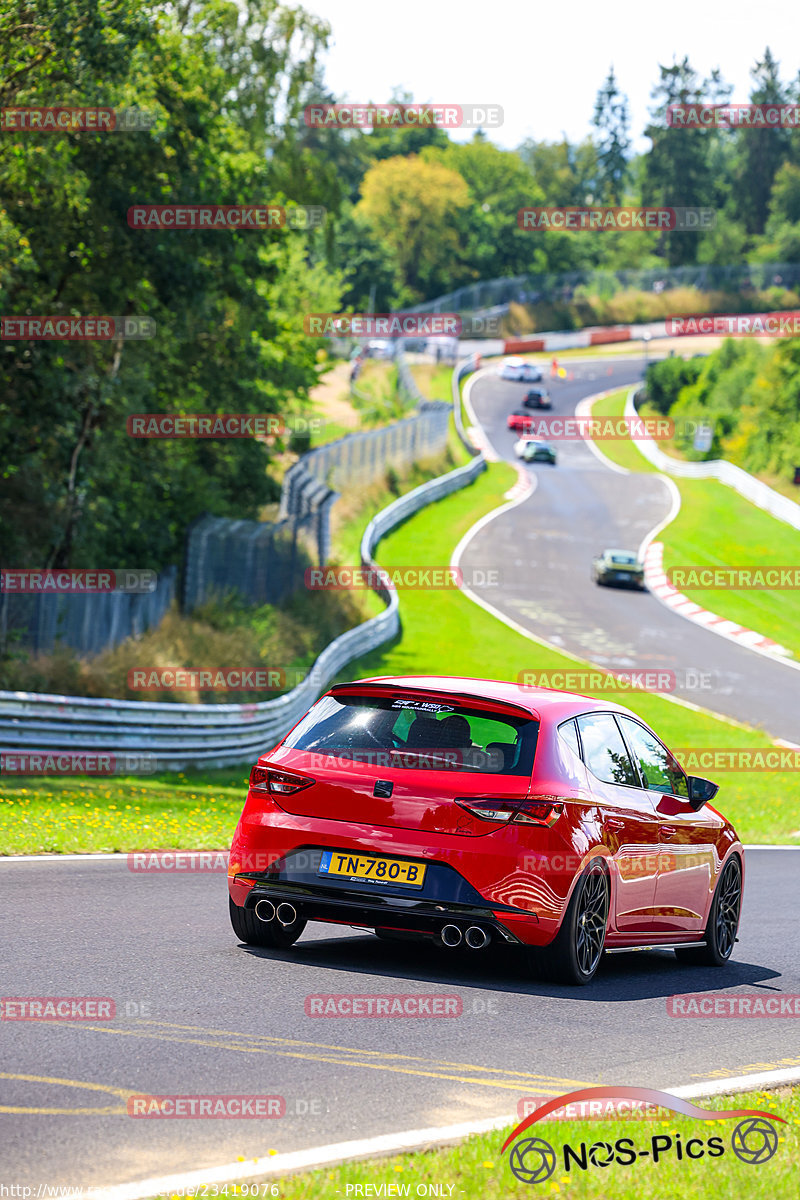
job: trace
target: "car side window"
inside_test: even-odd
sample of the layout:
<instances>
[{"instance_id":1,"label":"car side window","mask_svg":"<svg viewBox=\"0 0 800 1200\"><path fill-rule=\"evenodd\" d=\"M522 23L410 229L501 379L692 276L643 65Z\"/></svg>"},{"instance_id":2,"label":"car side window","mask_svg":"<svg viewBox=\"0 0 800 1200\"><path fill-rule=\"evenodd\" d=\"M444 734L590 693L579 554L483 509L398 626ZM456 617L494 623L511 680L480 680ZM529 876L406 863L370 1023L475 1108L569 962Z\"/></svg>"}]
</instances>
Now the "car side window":
<instances>
[{"instance_id":1,"label":"car side window","mask_svg":"<svg viewBox=\"0 0 800 1200\"><path fill-rule=\"evenodd\" d=\"M644 786L649 790L688 798L688 788L685 775L669 751L654 735L633 719L620 715L618 718L631 751L638 765Z\"/></svg>"},{"instance_id":2,"label":"car side window","mask_svg":"<svg viewBox=\"0 0 800 1200\"><path fill-rule=\"evenodd\" d=\"M581 758L581 750L575 719L571 719L558 726L558 731L561 736L574 752L578 758Z\"/></svg>"},{"instance_id":3,"label":"car side window","mask_svg":"<svg viewBox=\"0 0 800 1200\"><path fill-rule=\"evenodd\" d=\"M629 786L639 786L639 781L622 737L611 713L591 713L578 717L577 722L583 747L583 758L586 765L597 778L604 782Z\"/></svg>"}]
</instances>

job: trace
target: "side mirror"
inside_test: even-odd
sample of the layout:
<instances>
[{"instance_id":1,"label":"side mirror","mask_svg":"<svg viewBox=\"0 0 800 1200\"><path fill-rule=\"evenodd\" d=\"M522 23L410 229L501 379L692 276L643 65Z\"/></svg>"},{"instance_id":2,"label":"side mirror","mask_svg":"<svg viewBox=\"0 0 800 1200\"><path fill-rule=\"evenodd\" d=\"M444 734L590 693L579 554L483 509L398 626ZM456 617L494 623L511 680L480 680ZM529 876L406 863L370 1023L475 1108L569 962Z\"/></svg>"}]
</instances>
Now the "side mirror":
<instances>
[{"instance_id":1,"label":"side mirror","mask_svg":"<svg viewBox=\"0 0 800 1200\"><path fill-rule=\"evenodd\" d=\"M691 808L695 811L699 811L704 805L712 800L719 790L719 786L711 781L700 777L688 776L689 802Z\"/></svg>"}]
</instances>

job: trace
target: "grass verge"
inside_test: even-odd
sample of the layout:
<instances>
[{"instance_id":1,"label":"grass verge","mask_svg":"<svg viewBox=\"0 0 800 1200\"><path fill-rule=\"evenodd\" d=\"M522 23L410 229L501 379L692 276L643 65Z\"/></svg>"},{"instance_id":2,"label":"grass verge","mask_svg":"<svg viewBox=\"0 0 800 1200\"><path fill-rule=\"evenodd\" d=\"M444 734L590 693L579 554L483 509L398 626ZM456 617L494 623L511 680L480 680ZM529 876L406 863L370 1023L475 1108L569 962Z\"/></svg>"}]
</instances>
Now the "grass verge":
<instances>
[{"instance_id":1,"label":"grass verge","mask_svg":"<svg viewBox=\"0 0 800 1200\"><path fill-rule=\"evenodd\" d=\"M800 559L800 533L743 498L732 489L713 479L699 480L674 478L681 497L681 509L677 517L659 536L664 545L664 568L740 566L755 568L796 565ZM800 658L800 591L793 589L770 590L758 588L709 590L680 585L680 590L701 606L773 639ZM615 442L603 442L602 452L613 461L632 471L656 471L629 438ZM623 389L595 403L592 410L595 417L622 415L628 389Z\"/></svg>"},{"instance_id":2,"label":"grass verge","mask_svg":"<svg viewBox=\"0 0 800 1200\"><path fill-rule=\"evenodd\" d=\"M410 371L422 393L428 400L441 400L450 403L452 396L452 365L414 362L410 364Z\"/></svg>"},{"instance_id":3,"label":"grass verge","mask_svg":"<svg viewBox=\"0 0 800 1200\"><path fill-rule=\"evenodd\" d=\"M534 1136L548 1143L555 1153L555 1167L549 1177L535 1185L519 1180L510 1170L509 1159L513 1146L503 1155L499 1151L512 1128L472 1136L454 1145L394 1156L345 1163L335 1167L272 1178L269 1182L230 1184L227 1196L276 1196L283 1200L328 1199L373 1196L448 1196L456 1200L528 1200L533 1195L562 1195L584 1200L676 1200L690 1196L714 1198L742 1197L769 1200L795 1195L800 1156L800 1088L784 1089L778 1092L746 1093L695 1102L707 1109L751 1108L782 1116L787 1123L770 1125L777 1133L777 1148L771 1160L757 1165L743 1161L732 1150L732 1135L739 1122L734 1118L701 1120L670 1113L669 1120L626 1119L541 1121L520 1136L515 1146ZM615 1154L638 1153L632 1164L609 1161L610 1153L602 1144L594 1153L600 1165L594 1166L589 1156L596 1143L609 1144ZM524 1167L535 1168L542 1159L533 1152L524 1158ZM692 1159L685 1150L691 1141L692 1153L704 1155ZM617 1147L618 1139L630 1139L627 1145Z\"/></svg>"}]
</instances>

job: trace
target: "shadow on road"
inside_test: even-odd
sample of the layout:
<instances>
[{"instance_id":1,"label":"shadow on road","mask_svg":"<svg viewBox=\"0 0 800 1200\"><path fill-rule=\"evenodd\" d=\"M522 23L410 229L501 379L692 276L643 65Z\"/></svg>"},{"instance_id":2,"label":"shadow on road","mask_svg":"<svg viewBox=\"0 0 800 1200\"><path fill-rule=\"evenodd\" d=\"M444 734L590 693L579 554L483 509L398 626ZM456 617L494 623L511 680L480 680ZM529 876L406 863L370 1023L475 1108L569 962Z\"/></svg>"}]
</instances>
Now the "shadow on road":
<instances>
[{"instance_id":1,"label":"shadow on road","mask_svg":"<svg viewBox=\"0 0 800 1200\"><path fill-rule=\"evenodd\" d=\"M490 948L484 952L444 951L439 946L422 943L385 943L374 937L362 935L350 938L325 938L301 940L289 951L273 951L242 945L248 954L265 960L338 972L346 972L387 979L435 983L504 993L578 999L590 1002L626 1002L758 985L781 978L776 970L757 964L731 961L723 969L680 966L671 951L637 951L630 954L606 955L593 982L588 987L570 987L541 982L526 975L524 952L503 948Z\"/></svg>"}]
</instances>

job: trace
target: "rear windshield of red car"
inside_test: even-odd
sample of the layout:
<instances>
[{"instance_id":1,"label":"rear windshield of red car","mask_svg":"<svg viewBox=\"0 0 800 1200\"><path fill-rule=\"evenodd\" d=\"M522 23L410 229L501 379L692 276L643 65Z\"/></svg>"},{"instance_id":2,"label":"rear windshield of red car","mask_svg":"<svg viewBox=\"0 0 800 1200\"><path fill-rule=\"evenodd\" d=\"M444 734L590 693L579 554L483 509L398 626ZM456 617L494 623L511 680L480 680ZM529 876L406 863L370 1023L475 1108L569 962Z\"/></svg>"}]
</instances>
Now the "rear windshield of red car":
<instances>
[{"instance_id":1,"label":"rear windshield of red car","mask_svg":"<svg viewBox=\"0 0 800 1200\"><path fill-rule=\"evenodd\" d=\"M531 775L539 725L538 720L446 700L422 700L391 696L323 696L284 741L283 747L384 767L448 770L518 776Z\"/></svg>"}]
</instances>

